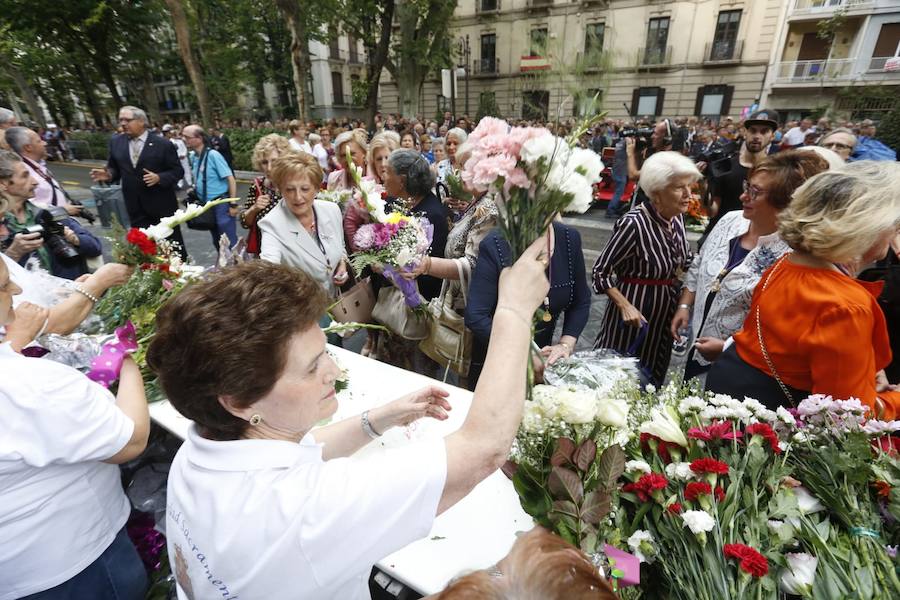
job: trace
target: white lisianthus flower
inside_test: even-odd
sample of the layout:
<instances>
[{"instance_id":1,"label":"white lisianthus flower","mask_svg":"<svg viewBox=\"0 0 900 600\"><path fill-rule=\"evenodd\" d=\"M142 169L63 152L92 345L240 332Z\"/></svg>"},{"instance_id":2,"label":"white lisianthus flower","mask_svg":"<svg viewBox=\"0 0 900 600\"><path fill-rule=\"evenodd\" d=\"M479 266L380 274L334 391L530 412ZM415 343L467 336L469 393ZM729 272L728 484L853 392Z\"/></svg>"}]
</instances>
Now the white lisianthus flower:
<instances>
[{"instance_id":1,"label":"white lisianthus flower","mask_svg":"<svg viewBox=\"0 0 900 600\"><path fill-rule=\"evenodd\" d=\"M665 441L677 444L683 447L687 447L688 445L685 435L678 423L678 416L671 407L667 406L663 409L657 407L652 410L650 421L643 423L639 428L640 433L647 433L655 436Z\"/></svg>"},{"instance_id":2,"label":"white lisianthus flower","mask_svg":"<svg viewBox=\"0 0 900 600\"><path fill-rule=\"evenodd\" d=\"M535 164L542 159L549 165L551 161L555 162L568 157L568 147L564 140L557 138L548 131L544 134L531 138L524 143L520 151L520 156L523 161L530 166Z\"/></svg>"},{"instance_id":3,"label":"white lisianthus flower","mask_svg":"<svg viewBox=\"0 0 900 600\"><path fill-rule=\"evenodd\" d=\"M785 593L807 597L811 597L818 560L815 556L805 553L786 553L785 557L788 563L788 568L782 569L779 574L779 581L780 587Z\"/></svg>"},{"instance_id":4,"label":"white lisianthus flower","mask_svg":"<svg viewBox=\"0 0 900 600\"><path fill-rule=\"evenodd\" d=\"M619 429L625 428L627 424L627 419L629 411L629 405L627 401L623 399L607 398L597 398L596 419L606 425Z\"/></svg>"},{"instance_id":5,"label":"white lisianthus flower","mask_svg":"<svg viewBox=\"0 0 900 600\"><path fill-rule=\"evenodd\" d=\"M558 404L558 415L566 422L572 424L581 424L593 422L597 416L597 411L596 392L570 388L558 388L556 393Z\"/></svg>"},{"instance_id":6,"label":"white lisianthus flower","mask_svg":"<svg viewBox=\"0 0 900 600\"><path fill-rule=\"evenodd\" d=\"M682 512L680 516L683 520L683 525L689 528L696 535L703 534L712 530L715 525L715 520L710 514L705 511L699 510L690 510Z\"/></svg>"},{"instance_id":7,"label":"white lisianthus flower","mask_svg":"<svg viewBox=\"0 0 900 600\"><path fill-rule=\"evenodd\" d=\"M628 473L637 472L646 473L650 473L652 470L648 463L642 460L632 460L625 463L625 472Z\"/></svg>"},{"instance_id":8,"label":"white lisianthus flower","mask_svg":"<svg viewBox=\"0 0 900 600\"><path fill-rule=\"evenodd\" d=\"M655 559L657 553L653 536L648 531L642 530L636 530L629 538L627 542L633 553L642 563L652 563Z\"/></svg>"},{"instance_id":9,"label":"white lisianthus flower","mask_svg":"<svg viewBox=\"0 0 900 600\"><path fill-rule=\"evenodd\" d=\"M825 506L803 486L798 486L792 489L798 502L798 507L801 513L805 515L819 512L825 509Z\"/></svg>"},{"instance_id":10,"label":"white lisianthus flower","mask_svg":"<svg viewBox=\"0 0 900 600\"><path fill-rule=\"evenodd\" d=\"M688 481L696 478L696 475L690 467L690 463L686 462L673 462L666 465L665 472L668 478L672 480L684 481Z\"/></svg>"}]
</instances>

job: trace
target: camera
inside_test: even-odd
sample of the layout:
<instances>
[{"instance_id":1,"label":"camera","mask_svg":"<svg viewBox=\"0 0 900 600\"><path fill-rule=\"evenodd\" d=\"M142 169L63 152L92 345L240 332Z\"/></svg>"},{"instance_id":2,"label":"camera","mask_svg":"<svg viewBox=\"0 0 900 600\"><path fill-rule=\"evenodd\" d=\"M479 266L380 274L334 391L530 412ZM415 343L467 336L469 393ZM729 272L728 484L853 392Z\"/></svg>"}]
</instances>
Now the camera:
<instances>
[{"instance_id":1,"label":"camera","mask_svg":"<svg viewBox=\"0 0 900 600\"><path fill-rule=\"evenodd\" d=\"M70 217L63 207L50 206L42 209L35 215L35 225L26 228L26 233L40 233L48 249L61 261L68 262L79 259L80 255L77 249L65 239L63 220Z\"/></svg>"},{"instance_id":2,"label":"camera","mask_svg":"<svg viewBox=\"0 0 900 600\"><path fill-rule=\"evenodd\" d=\"M639 152L645 148L651 146L651 137L654 132L654 128L648 127L643 127L639 128L633 127L625 127L619 131L620 136L624 138L629 137L635 138L635 149Z\"/></svg>"},{"instance_id":3,"label":"camera","mask_svg":"<svg viewBox=\"0 0 900 600\"><path fill-rule=\"evenodd\" d=\"M79 215L77 215L81 217L88 221L89 224L93 225L98 217L86 208L84 206L81 202L69 199L71 205L77 206L81 208Z\"/></svg>"},{"instance_id":4,"label":"camera","mask_svg":"<svg viewBox=\"0 0 900 600\"><path fill-rule=\"evenodd\" d=\"M726 144L714 144L706 153L700 154L696 160L706 162L708 166L707 175L711 178L717 178L730 172L732 167L731 161L732 157L736 154L739 148L735 141L731 141Z\"/></svg>"}]
</instances>

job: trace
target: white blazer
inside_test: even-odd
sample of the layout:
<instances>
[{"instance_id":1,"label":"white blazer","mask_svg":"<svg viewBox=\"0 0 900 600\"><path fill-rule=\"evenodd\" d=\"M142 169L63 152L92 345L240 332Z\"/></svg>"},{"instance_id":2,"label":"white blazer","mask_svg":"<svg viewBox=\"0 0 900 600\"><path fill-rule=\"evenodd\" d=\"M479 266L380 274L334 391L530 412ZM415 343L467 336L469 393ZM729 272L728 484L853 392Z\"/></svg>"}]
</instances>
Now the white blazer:
<instances>
[{"instance_id":1,"label":"white blazer","mask_svg":"<svg viewBox=\"0 0 900 600\"><path fill-rule=\"evenodd\" d=\"M335 297L337 290L333 283L333 275L341 261L346 255L343 232L341 211L337 204L327 201L315 200L313 206L316 216L316 227L318 235L325 252L319 247L314 234L310 234L282 201L258 222L262 235L260 259L289 266L302 270L322 285L330 297Z\"/></svg>"}]
</instances>

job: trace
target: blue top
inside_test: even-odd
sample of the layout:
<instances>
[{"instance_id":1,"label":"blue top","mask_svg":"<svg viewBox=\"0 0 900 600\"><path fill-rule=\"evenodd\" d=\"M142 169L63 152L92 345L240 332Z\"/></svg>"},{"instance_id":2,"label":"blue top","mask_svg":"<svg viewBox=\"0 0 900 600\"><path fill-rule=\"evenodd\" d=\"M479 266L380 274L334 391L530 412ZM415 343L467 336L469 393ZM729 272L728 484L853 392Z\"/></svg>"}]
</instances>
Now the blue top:
<instances>
[{"instance_id":1,"label":"blue top","mask_svg":"<svg viewBox=\"0 0 900 600\"><path fill-rule=\"evenodd\" d=\"M576 229L555 221L553 225L556 243L549 268L550 277L549 304L552 321L538 323L534 339L539 347L551 345L557 319L564 312L563 334L578 338L587 324L590 309L591 295L588 288L580 235ZM493 316L497 302L499 277L502 269L511 264L509 244L501 236L499 229L494 229L480 243L478 258L470 286L464 321L476 338L486 343L490 335Z\"/></svg>"},{"instance_id":2,"label":"blue top","mask_svg":"<svg viewBox=\"0 0 900 600\"><path fill-rule=\"evenodd\" d=\"M209 201L226 195L228 191L228 184L227 177L234 175L224 157L215 149L207 148L208 155L205 161L205 166L208 190L203 187L203 177L200 171L201 157L194 152L191 153L191 165L196 189L199 197L205 201Z\"/></svg>"}]
</instances>

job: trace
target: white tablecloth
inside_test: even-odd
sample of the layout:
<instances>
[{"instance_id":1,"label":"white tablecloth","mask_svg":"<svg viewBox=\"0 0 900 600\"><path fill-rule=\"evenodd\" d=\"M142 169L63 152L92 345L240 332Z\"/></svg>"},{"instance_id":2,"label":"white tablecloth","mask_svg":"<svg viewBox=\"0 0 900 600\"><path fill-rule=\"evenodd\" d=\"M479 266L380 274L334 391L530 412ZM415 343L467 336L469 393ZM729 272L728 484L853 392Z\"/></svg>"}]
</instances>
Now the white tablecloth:
<instances>
[{"instance_id":1,"label":"white tablecloth","mask_svg":"<svg viewBox=\"0 0 900 600\"><path fill-rule=\"evenodd\" d=\"M498 470L478 485L469 495L437 518L428 536L386 557L377 564L380 569L425 595L441 591L451 579L472 571L489 567L509 552L517 533L533 528L533 521L521 508L511 482ZM333 419L339 420L388 402L406 393L437 382L426 377L387 365L336 347L329 347L349 373L350 390L339 395L339 407ZM437 383L450 392L449 401L453 409L448 420L442 422L430 419L421 420L407 427L392 429L359 451L359 455L438 436L442 437L459 428L464 420L472 400L471 392L452 386ZM151 404L150 411L152 419L177 436L184 438L190 421L179 414L167 401Z\"/></svg>"}]
</instances>

